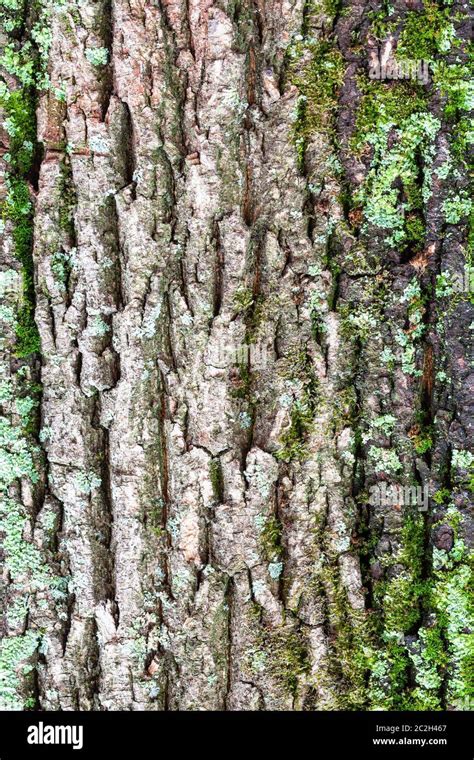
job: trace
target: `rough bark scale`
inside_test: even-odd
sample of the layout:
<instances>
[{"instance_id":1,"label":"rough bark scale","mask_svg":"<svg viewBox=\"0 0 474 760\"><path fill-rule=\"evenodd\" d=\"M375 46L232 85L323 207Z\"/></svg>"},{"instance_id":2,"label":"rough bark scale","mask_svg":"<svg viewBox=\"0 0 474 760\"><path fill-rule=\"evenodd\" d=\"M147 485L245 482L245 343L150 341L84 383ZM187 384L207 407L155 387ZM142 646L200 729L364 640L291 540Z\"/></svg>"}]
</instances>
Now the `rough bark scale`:
<instances>
[{"instance_id":1,"label":"rough bark scale","mask_svg":"<svg viewBox=\"0 0 474 760\"><path fill-rule=\"evenodd\" d=\"M467 709L472 695L472 462L472 306L466 281L472 254L469 233L469 36L473 18L468 4L344 2L74 0L1 1L4 24L2 69L3 155L1 426L3 572L0 689L3 709L162 710ZM430 82L369 80L369 68L376 55L431 61ZM427 512L414 505L369 503L372 486L384 484L428 486L432 498ZM253 347L229 364L229 351Z\"/></svg>"}]
</instances>

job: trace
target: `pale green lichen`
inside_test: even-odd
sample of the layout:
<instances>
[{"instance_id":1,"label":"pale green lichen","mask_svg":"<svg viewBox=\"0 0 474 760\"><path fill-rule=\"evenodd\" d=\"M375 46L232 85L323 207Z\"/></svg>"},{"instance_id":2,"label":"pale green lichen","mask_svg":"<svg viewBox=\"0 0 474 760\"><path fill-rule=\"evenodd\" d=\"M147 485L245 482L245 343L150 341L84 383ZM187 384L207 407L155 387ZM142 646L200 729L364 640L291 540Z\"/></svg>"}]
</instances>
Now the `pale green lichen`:
<instances>
[{"instance_id":1,"label":"pale green lichen","mask_svg":"<svg viewBox=\"0 0 474 760\"><path fill-rule=\"evenodd\" d=\"M0 506L0 528L4 533L3 546L5 553L5 563L13 582L23 582L28 578L28 586L31 592L48 588L54 582L54 577L47 565L44 564L39 550L32 542L25 540L24 535L29 522L25 512L24 507L11 499L4 499Z\"/></svg>"},{"instance_id":2,"label":"pale green lichen","mask_svg":"<svg viewBox=\"0 0 474 760\"><path fill-rule=\"evenodd\" d=\"M421 377L422 371L416 367L416 352L417 344L425 332L426 328L423 322L423 318L425 310L424 301L424 297L421 292L420 286L415 277L405 289L401 297L401 302L408 302L407 314L409 323L409 326L407 330L398 329L395 334L395 341L403 350L401 354L401 363L403 372L413 377Z\"/></svg>"},{"instance_id":3,"label":"pale green lichen","mask_svg":"<svg viewBox=\"0 0 474 760\"><path fill-rule=\"evenodd\" d=\"M109 52L107 48L101 47L96 47L94 48L87 48L85 51L85 57L92 65L96 67L105 66L108 61Z\"/></svg>"},{"instance_id":4,"label":"pale green lichen","mask_svg":"<svg viewBox=\"0 0 474 760\"><path fill-rule=\"evenodd\" d=\"M371 446L368 451L368 455L373 465L375 472L379 472L389 474L395 474L402 469L402 464L397 454L394 450Z\"/></svg>"},{"instance_id":5,"label":"pale green lichen","mask_svg":"<svg viewBox=\"0 0 474 760\"><path fill-rule=\"evenodd\" d=\"M5 492L10 485L18 478L26 477L33 483L38 482L38 474L35 467L33 456L38 449L30 445L25 437L23 437L21 429L14 427L8 419L4 417L0 417L0 490Z\"/></svg>"},{"instance_id":6,"label":"pale green lichen","mask_svg":"<svg viewBox=\"0 0 474 760\"><path fill-rule=\"evenodd\" d=\"M21 398L17 398L15 401L15 410L20 416L22 420L23 425L27 424L30 418L30 415L33 409L35 409L38 405L38 400L29 396L26 396Z\"/></svg>"},{"instance_id":7,"label":"pale green lichen","mask_svg":"<svg viewBox=\"0 0 474 760\"><path fill-rule=\"evenodd\" d=\"M377 429L382 431L386 435L390 435L393 431L395 425L397 421L396 417L390 414L386 414L375 418L372 423L373 427Z\"/></svg>"},{"instance_id":8,"label":"pale green lichen","mask_svg":"<svg viewBox=\"0 0 474 760\"><path fill-rule=\"evenodd\" d=\"M21 695L22 677L30 672L32 667L31 661L38 647L41 635L27 630L26 634L4 638L0 643L0 710L23 710L25 706L25 698Z\"/></svg>"},{"instance_id":9,"label":"pale green lichen","mask_svg":"<svg viewBox=\"0 0 474 760\"><path fill-rule=\"evenodd\" d=\"M104 337L111 329L109 325L104 321L100 315L96 315L93 319L89 329L90 334L95 337Z\"/></svg>"},{"instance_id":10,"label":"pale green lichen","mask_svg":"<svg viewBox=\"0 0 474 760\"><path fill-rule=\"evenodd\" d=\"M82 471L78 473L75 479L75 484L79 493L89 495L93 493L100 488L101 484L101 478L97 476L94 472L90 471Z\"/></svg>"},{"instance_id":11,"label":"pale green lichen","mask_svg":"<svg viewBox=\"0 0 474 760\"><path fill-rule=\"evenodd\" d=\"M434 140L441 126L440 121L429 113L418 113L409 116L401 122L396 132L398 139L394 145L389 148L389 133L397 126L394 121L382 120L374 126L374 131L367 136L367 143L373 147L373 158L370 169L362 186L354 200L363 207L365 219L370 224L389 232L386 242L392 246L401 246L409 240L411 233L407 225L410 220L409 213L418 211L429 198L431 193L429 184L430 170L434 153ZM424 173L421 178L417 154L423 157ZM402 183L405 198L401 201L400 192L396 182Z\"/></svg>"},{"instance_id":12,"label":"pale green lichen","mask_svg":"<svg viewBox=\"0 0 474 760\"><path fill-rule=\"evenodd\" d=\"M381 628L379 632L380 648L368 651L370 672L369 693L373 709L401 709L406 699L407 676L410 663L410 652L405 637L420 620L420 604L424 591L422 579L422 567L424 523L421 515L408 515L400 531L400 544L398 550L383 560L388 567L397 566L397 575L389 580L378 581L374 588L374 598L381 611Z\"/></svg>"},{"instance_id":13,"label":"pale green lichen","mask_svg":"<svg viewBox=\"0 0 474 760\"><path fill-rule=\"evenodd\" d=\"M139 331L139 336L150 339L154 337L156 333L156 323L160 315L162 306L161 307L161 302L154 307L150 310L143 320L141 329Z\"/></svg>"},{"instance_id":14,"label":"pale green lichen","mask_svg":"<svg viewBox=\"0 0 474 760\"><path fill-rule=\"evenodd\" d=\"M268 565L268 570L269 574L272 579L277 580L281 575L283 571L283 563L281 562L273 562Z\"/></svg>"},{"instance_id":15,"label":"pale green lichen","mask_svg":"<svg viewBox=\"0 0 474 760\"><path fill-rule=\"evenodd\" d=\"M473 207L472 199L468 196L466 192L459 192L458 194L452 195L442 203L442 209L445 215L446 222L449 224L457 224L464 217L468 217Z\"/></svg>"}]
</instances>

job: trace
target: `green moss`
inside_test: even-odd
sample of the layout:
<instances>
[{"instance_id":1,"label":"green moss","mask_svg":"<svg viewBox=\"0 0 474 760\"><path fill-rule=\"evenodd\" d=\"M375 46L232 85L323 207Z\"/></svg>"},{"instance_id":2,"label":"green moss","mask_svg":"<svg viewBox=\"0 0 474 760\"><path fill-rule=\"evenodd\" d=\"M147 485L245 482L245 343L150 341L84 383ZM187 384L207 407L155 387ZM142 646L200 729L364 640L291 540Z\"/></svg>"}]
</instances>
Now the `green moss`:
<instances>
[{"instance_id":1,"label":"green moss","mask_svg":"<svg viewBox=\"0 0 474 760\"><path fill-rule=\"evenodd\" d=\"M474 627L473 560L459 535L463 517L451 506L439 524L450 524L454 532L454 543L451 551L433 549L433 567L427 577L423 577L425 560L423 519L420 515L407 517L402 531L400 551L389 562L397 565L397 578L375 584L375 598L383 607L383 625L380 636L385 643L372 663L370 689L373 705L378 709L439 710L446 706L464 710L474 694L473 672L474 652L472 633ZM416 633L416 638L405 635Z\"/></svg>"},{"instance_id":2,"label":"green moss","mask_svg":"<svg viewBox=\"0 0 474 760\"><path fill-rule=\"evenodd\" d=\"M436 504L440 505L445 503L449 501L451 497L451 492L448 488L443 488L436 491L433 495L433 500Z\"/></svg>"},{"instance_id":3,"label":"green moss","mask_svg":"<svg viewBox=\"0 0 474 760\"><path fill-rule=\"evenodd\" d=\"M285 692L292 695L296 694L301 677L308 673L309 667L307 648L302 634L292 626L281 626L275 629L262 629L262 650L268 654L267 662L269 669L273 675L281 684Z\"/></svg>"},{"instance_id":4,"label":"green moss","mask_svg":"<svg viewBox=\"0 0 474 760\"><path fill-rule=\"evenodd\" d=\"M370 670L369 694L373 709L402 709L406 695L411 664L410 651L406 643L405 635L410 634L420 622L422 614L422 604L426 594L427 586L423 576L423 566L425 529L423 517L419 514L408 514L400 531L400 549L386 561L389 566L397 566L397 575L391 579L378 581L374 585L374 600L381 613L378 632L379 644L371 659Z\"/></svg>"},{"instance_id":5,"label":"green moss","mask_svg":"<svg viewBox=\"0 0 474 760\"><path fill-rule=\"evenodd\" d=\"M369 138L376 128L384 124L396 126L401 126L406 119L416 114L426 112L427 102L427 95L425 89L420 85L413 82L404 81L389 83L373 82L364 77L358 77L358 87L362 94L357 113L354 133L350 141L351 148L358 156L369 142Z\"/></svg>"},{"instance_id":6,"label":"green moss","mask_svg":"<svg viewBox=\"0 0 474 760\"><path fill-rule=\"evenodd\" d=\"M209 464L209 475L212 487L214 499L217 503L222 503L224 499L224 485L221 461L218 459L212 459Z\"/></svg>"},{"instance_id":7,"label":"green moss","mask_svg":"<svg viewBox=\"0 0 474 760\"><path fill-rule=\"evenodd\" d=\"M308 32L308 21L313 17L319 19L321 12L323 12L332 18L339 16L347 15L347 9L342 9L342 0L312 0L306 2L305 13L304 31Z\"/></svg>"},{"instance_id":8,"label":"green moss","mask_svg":"<svg viewBox=\"0 0 474 760\"><path fill-rule=\"evenodd\" d=\"M59 222L60 228L68 234L72 238L74 234L73 210L76 202L76 195L73 182L71 166L68 160L64 159L60 165L60 172L57 184L57 192L59 211Z\"/></svg>"},{"instance_id":9,"label":"green moss","mask_svg":"<svg viewBox=\"0 0 474 760\"><path fill-rule=\"evenodd\" d=\"M254 297L253 293L251 289L247 287L240 287L234 294L233 300L235 309L239 313L245 312L253 306L254 302Z\"/></svg>"},{"instance_id":10,"label":"green moss","mask_svg":"<svg viewBox=\"0 0 474 760\"><path fill-rule=\"evenodd\" d=\"M10 395L16 397L11 419L21 418L16 426L6 417L0 417L0 529L4 554L4 566L10 583L11 605L7 612L7 622L17 630L27 631L21 635L6 635L0 644L0 705L2 709L24 709L35 705L33 672L40 633L27 630L30 602L39 591L43 606L52 601L64 601L67 581L54 575L34 542L25 538L32 533L31 516L23 505L11 497L18 492L19 481L28 481L33 487L40 481L37 467L40 451L32 436L36 429L37 388L29 382L31 362L15 363ZM39 2L29 4L15 0L1 0L0 5L1 26L10 38L3 47L0 65L9 75L0 80L0 105L8 138L8 151L3 157L7 165L5 176L6 194L1 198L0 217L12 239L14 255L21 265L22 296L14 310L10 304L1 307L4 315L11 311L16 334L15 346L10 348L20 357L28 357L39 350L39 338L34 319L35 299L33 256L33 205L31 199L31 185L35 180L35 165L38 157L36 142L36 116L37 92L47 84L45 65L51 36L48 21L49 10ZM14 282L18 283L18 274L14 274ZM3 284L8 277L4 272Z\"/></svg>"},{"instance_id":11,"label":"green moss","mask_svg":"<svg viewBox=\"0 0 474 760\"><path fill-rule=\"evenodd\" d=\"M426 227L423 219L419 215L411 214L406 217L405 224L406 245L415 253L419 252L423 246L426 233ZM412 204L413 202L413 196L412 198Z\"/></svg>"},{"instance_id":12,"label":"green moss","mask_svg":"<svg viewBox=\"0 0 474 760\"><path fill-rule=\"evenodd\" d=\"M40 338L36 324L34 320L34 303L24 295L24 300L22 305L17 312L16 324L15 328L17 340L15 350L16 357L23 358L27 357L33 353L40 352L41 348Z\"/></svg>"},{"instance_id":13,"label":"green moss","mask_svg":"<svg viewBox=\"0 0 474 760\"><path fill-rule=\"evenodd\" d=\"M275 515L271 515L264 523L260 536L266 559L269 562L273 562L280 558L282 550L281 543L281 536L282 530L281 523Z\"/></svg>"},{"instance_id":14,"label":"green moss","mask_svg":"<svg viewBox=\"0 0 474 760\"><path fill-rule=\"evenodd\" d=\"M431 428L424 428L424 429L417 431L412 438L413 442L414 448L417 454L423 454L431 450L433 443L433 432Z\"/></svg>"},{"instance_id":15,"label":"green moss","mask_svg":"<svg viewBox=\"0 0 474 760\"><path fill-rule=\"evenodd\" d=\"M468 150L474 141L474 131L471 118L460 118L455 123L452 128L450 136L451 142L451 151L454 158L460 162L464 162Z\"/></svg>"},{"instance_id":16,"label":"green moss","mask_svg":"<svg viewBox=\"0 0 474 760\"><path fill-rule=\"evenodd\" d=\"M10 91L0 85L0 102L6 113L5 125L9 136L9 152L7 157L11 171L23 176L30 170L34 154L36 137L34 109L35 103L31 89Z\"/></svg>"},{"instance_id":17,"label":"green moss","mask_svg":"<svg viewBox=\"0 0 474 760\"><path fill-rule=\"evenodd\" d=\"M259 326L261 325L265 315L265 298L263 294L259 294L254 297L254 301L252 305L245 314L246 334L246 340L249 344L255 342Z\"/></svg>"},{"instance_id":18,"label":"green moss","mask_svg":"<svg viewBox=\"0 0 474 760\"><path fill-rule=\"evenodd\" d=\"M0 65L11 75L15 85L9 87L4 81L0 82L0 104L6 116L4 123L9 136L9 151L4 157L8 165L6 176L7 195L0 211L2 219L11 221L13 226L13 238L15 255L22 265L23 277L23 295L16 321L17 344L16 352L19 357L25 357L40 350L39 336L34 319L35 297L33 278L32 246L33 242L33 212L28 183L33 169L37 151L36 140L36 114L37 92L50 84L46 72L49 48L51 43L50 16L51 6L40 1L29 6L18 0L10 0L2 4L1 13L5 30L11 34L11 39L4 47ZM27 27L26 39L20 43L15 30L23 25Z\"/></svg>"},{"instance_id":19,"label":"green moss","mask_svg":"<svg viewBox=\"0 0 474 760\"><path fill-rule=\"evenodd\" d=\"M419 601L425 589L424 585L413 582L413 574L409 570L405 576L398 577L385 584L380 590L383 594L383 607L384 624L388 634L393 634L408 633L416 624L420 618L420 614Z\"/></svg>"},{"instance_id":20,"label":"green moss","mask_svg":"<svg viewBox=\"0 0 474 760\"><path fill-rule=\"evenodd\" d=\"M420 11L408 11L397 45L397 57L402 59L421 60L432 60L441 54L448 53L455 38L455 32L451 20L452 12L450 8L443 8L434 0L424 0L424 9Z\"/></svg>"},{"instance_id":21,"label":"green moss","mask_svg":"<svg viewBox=\"0 0 474 760\"><path fill-rule=\"evenodd\" d=\"M331 39L324 39L316 41L312 38L294 41L288 49L287 54L289 61L289 81L298 88L300 94L297 103L293 132L293 136L299 159L302 164L308 139L317 132L332 132L334 128L334 116L336 111L338 94L344 75L344 62L341 54Z\"/></svg>"},{"instance_id":22,"label":"green moss","mask_svg":"<svg viewBox=\"0 0 474 760\"><path fill-rule=\"evenodd\" d=\"M8 189L8 194L2 210L3 216L13 222L13 236L14 250L16 257L22 264L22 301L17 311L15 328L17 339L15 351L18 356L23 357L39 350L40 345L39 336L34 318L35 298L32 254L33 234L32 208L27 184L24 180L15 178L9 176L7 181Z\"/></svg>"},{"instance_id":23,"label":"green moss","mask_svg":"<svg viewBox=\"0 0 474 760\"><path fill-rule=\"evenodd\" d=\"M345 427L352 426L356 417L357 407L357 394L354 386L350 386L336 393L332 408L331 422L334 428L335 433L340 433Z\"/></svg>"},{"instance_id":24,"label":"green moss","mask_svg":"<svg viewBox=\"0 0 474 760\"><path fill-rule=\"evenodd\" d=\"M231 398L246 400L249 401L250 399L252 384L252 374L247 364L241 363L237 366L238 374L238 378L234 381L230 391Z\"/></svg>"},{"instance_id":25,"label":"green moss","mask_svg":"<svg viewBox=\"0 0 474 760\"><path fill-rule=\"evenodd\" d=\"M434 85L438 88L445 99L444 113L447 118L454 117L463 112L468 111L472 108L474 94L473 73L473 65L471 61L469 64L449 64L443 61L438 61L432 65L433 71L433 79Z\"/></svg>"},{"instance_id":26,"label":"green moss","mask_svg":"<svg viewBox=\"0 0 474 760\"><path fill-rule=\"evenodd\" d=\"M293 460L303 460L306 455L306 439L312 427L313 415L313 411L310 404L304 401L296 400L293 404L290 413L290 423L289 428L280 436L280 444L281 448L276 453L277 458L282 461L289 462Z\"/></svg>"},{"instance_id":27,"label":"green moss","mask_svg":"<svg viewBox=\"0 0 474 760\"><path fill-rule=\"evenodd\" d=\"M306 347L296 355L291 363L291 372L288 379L296 380L301 389L298 398L294 399L289 412L290 424L280 437L280 447L275 456L282 461L287 462L304 459L306 455L306 442L313 425L313 420L316 409L318 394L318 386L316 376L312 364L312 359Z\"/></svg>"},{"instance_id":28,"label":"green moss","mask_svg":"<svg viewBox=\"0 0 474 760\"><path fill-rule=\"evenodd\" d=\"M247 287L241 287L235 293L233 299L234 307L238 315L242 315L246 328L245 342L248 344L254 342L258 328L262 321L265 301L263 294L255 294L252 289Z\"/></svg>"},{"instance_id":29,"label":"green moss","mask_svg":"<svg viewBox=\"0 0 474 760\"><path fill-rule=\"evenodd\" d=\"M340 684L334 709L347 710L365 710L368 706L367 679L373 654L374 634L372 617L364 611L352 608L347 597L347 592L341 581L339 570L336 565L326 565L321 572L321 579L325 597L328 623L332 644L329 663L331 674L331 680Z\"/></svg>"},{"instance_id":30,"label":"green moss","mask_svg":"<svg viewBox=\"0 0 474 760\"><path fill-rule=\"evenodd\" d=\"M38 331L34 319L35 297L33 278L32 246L33 242L33 212L27 180L33 165L35 154L36 118L35 110L36 104L34 87L39 63L38 55L32 47L25 44L21 50L17 51L11 46L6 48L1 63L20 80L19 88L10 91L4 83L0 83L0 104L6 115L6 124L9 135L8 171L6 175L7 196L1 206L1 215L4 220L10 220L13 226L13 240L15 257L22 263L23 283L22 303L18 311L15 327L17 337L16 354L20 357L25 357L39 350L40 346Z\"/></svg>"},{"instance_id":31,"label":"green moss","mask_svg":"<svg viewBox=\"0 0 474 760\"><path fill-rule=\"evenodd\" d=\"M229 604L225 601L217 607L212 617L210 631L210 646L217 676L224 684L229 665L228 661L229 633Z\"/></svg>"},{"instance_id":32,"label":"green moss","mask_svg":"<svg viewBox=\"0 0 474 760\"><path fill-rule=\"evenodd\" d=\"M418 514L408 514L405 520L401 532L402 547L399 558L418 578L421 574L424 551L425 533L425 525L423 517Z\"/></svg>"},{"instance_id":33,"label":"green moss","mask_svg":"<svg viewBox=\"0 0 474 760\"><path fill-rule=\"evenodd\" d=\"M390 14L385 10L370 11L366 14L371 23L369 33L379 41L383 41L387 38L389 34L393 34L396 30L399 24L399 20L390 19Z\"/></svg>"}]
</instances>

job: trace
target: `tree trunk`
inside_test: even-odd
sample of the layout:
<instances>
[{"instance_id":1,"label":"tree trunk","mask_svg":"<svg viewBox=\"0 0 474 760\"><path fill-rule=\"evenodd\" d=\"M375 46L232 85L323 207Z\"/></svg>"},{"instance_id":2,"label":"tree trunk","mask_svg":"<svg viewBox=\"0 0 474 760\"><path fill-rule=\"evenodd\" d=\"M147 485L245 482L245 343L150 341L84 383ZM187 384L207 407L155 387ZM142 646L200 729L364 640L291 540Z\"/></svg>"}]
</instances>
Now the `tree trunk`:
<instances>
[{"instance_id":1,"label":"tree trunk","mask_svg":"<svg viewBox=\"0 0 474 760\"><path fill-rule=\"evenodd\" d=\"M127 0L19 0L1 4L4 23L1 90L3 242L1 265L1 515L4 570L0 687L2 709L85 710L274 710L467 709L472 693L472 485L472 306L469 281L473 236L469 231L469 34L473 19L464 3L397 2L391 8L357 0L304 2Z\"/></svg>"}]
</instances>

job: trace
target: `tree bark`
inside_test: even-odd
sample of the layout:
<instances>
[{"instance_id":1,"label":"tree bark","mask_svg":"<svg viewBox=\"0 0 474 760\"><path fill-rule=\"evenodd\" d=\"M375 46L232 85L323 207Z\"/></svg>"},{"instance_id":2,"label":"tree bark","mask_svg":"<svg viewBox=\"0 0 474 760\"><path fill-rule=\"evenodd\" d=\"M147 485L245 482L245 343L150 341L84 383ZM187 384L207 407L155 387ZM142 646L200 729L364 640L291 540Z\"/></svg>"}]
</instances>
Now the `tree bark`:
<instances>
[{"instance_id":1,"label":"tree bark","mask_svg":"<svg viewBox=\"0 0 474 760\"><path fill-rule=\"evenodd\" d=\"M3 638L0 647L0 692L3 709L84 710L271 710L468 709L472 702L472 411L471 198L469 194L469 34L473 15L463 3L397 2L389 9L371 2L96 0L28 3L11 12L1 4L5 25L2 71L3 219L0 291L4 334L1 351ZM400 60L429 61L428 82L396 78Z\"/></svg>"}]
</instances>

